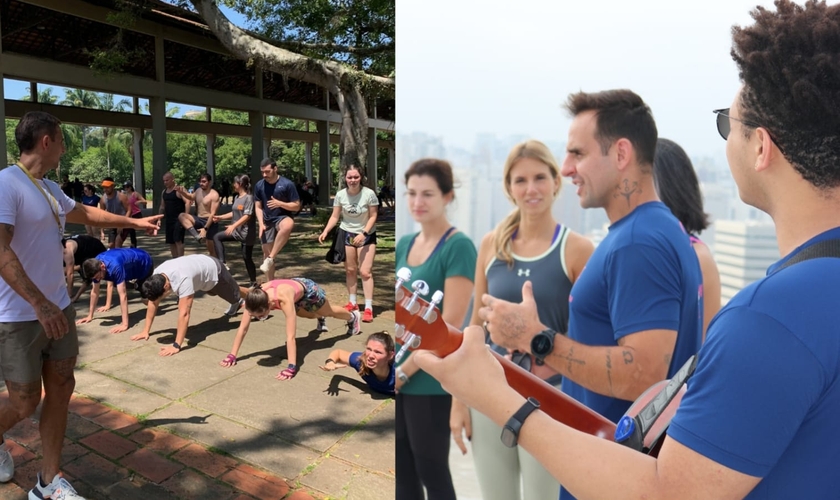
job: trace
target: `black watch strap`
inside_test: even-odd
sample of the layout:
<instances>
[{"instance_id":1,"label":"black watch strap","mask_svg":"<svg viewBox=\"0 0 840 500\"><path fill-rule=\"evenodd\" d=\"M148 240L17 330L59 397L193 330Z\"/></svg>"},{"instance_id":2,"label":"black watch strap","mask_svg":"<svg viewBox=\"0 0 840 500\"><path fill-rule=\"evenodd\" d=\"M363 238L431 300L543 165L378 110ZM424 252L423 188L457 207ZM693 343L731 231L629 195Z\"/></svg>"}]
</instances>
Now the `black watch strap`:
<instances>
[{"instance_id":1,"label":"black watch strap","mask_svg":"<svg viewBox=\"0 0 840 500\"><path fill-rule=\"evenodd\" d=\"M540 408L540 403L534 397L529 397L523 405L507 422L502 429L501 440L506 447L512 448L517 446L519 433L526 418L534 411Z\"/></svg>"}]
</instances>

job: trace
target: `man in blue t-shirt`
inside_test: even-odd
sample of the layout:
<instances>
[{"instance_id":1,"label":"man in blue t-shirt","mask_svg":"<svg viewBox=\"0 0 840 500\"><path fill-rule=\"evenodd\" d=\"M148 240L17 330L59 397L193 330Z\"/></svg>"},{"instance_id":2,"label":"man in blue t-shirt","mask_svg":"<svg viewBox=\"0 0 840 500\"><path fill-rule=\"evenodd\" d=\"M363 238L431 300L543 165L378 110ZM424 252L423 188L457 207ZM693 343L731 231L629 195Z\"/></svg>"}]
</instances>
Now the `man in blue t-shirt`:
<instances>
[{"instance_id":1,"label":"man in blue t-shirt","mask_svg":"<svg viewBox=\"0 0 840 500\"><path fill-rule=\"evenodd\" d=\"M90 298L89 315L76 321L78 325L90 322L93 318L100 290L100 281L107 280L106 302L105 306L98 308L95 312L104 312L110 310L114 285L116 285L119 297L122 316L122 322L110 329L110 333L119 333L129 329L126 281L135 280L134 288L139 290L144 280L152 275L153 267L153 261L150 255L144 250L133 248L125 249L120 248L107 251L84 261L80 270L85 280L93 283Z\"/></svg>"},{"instance_id":2,"label":"man in blue t-shirt","mask_svg":"<svg viewBox=\"0 0 840 500\"><path fill-rule=\"evenodd\" d=\"M569 333L552 331L539 321L529 281L523 289L523 304L512 304L486 295L481 313L494 342L511 350L530 352L563 375L562 391L616 423L634 400L653 384L671 376L700 348L702 327L702 277L697 257L681 224L655 194L652 164L658 134L651 112L640 97L627 89L588 94L583 92L570 96L567 106L574 119L570 129L562 175L573 178L583 208L603 208L611 222L609 233L596 249L575 282L569 298Z\"/></svg>"},{"instance_id":3,"label":"man in blue t-shirt","mask_svg":"<svg viewBox=\"0 0 840 500\"><path fill-rule=\"evenodd\" d=\"M837 499L840 477L835 470L840 458L840 441L836 436L836 416L840 414L840 346L836 310L840 297L840 151L840 72L835 71L840 6L811 1L802 6L778 0L775 9L758 8L753 12L754 26L733 28L733 55L743 83L730 108L716 110L718 133L727 140L727 160L743 201L773 216L781 260L769 268L767 276L743 289L713 318L694 373L656 459L604 440L578 432L538 411L524 412L534 405L508 387L498 366L484 349L482 329L466 329L462 348L442 361L427 352L414 353L415 364L442 380L443 388L501 425L520 412L506 438L528 450L568 489L579 498Z\"/></svg>"},{"instance_id":4,"label":"man in blue t-shirt","mask_svg":"<svg viewBox=\"0 0 840 500\"><path fill-rule=\"evenodd\" d=\"M255 209L259 226L259 234L264 256L264 260L259 269L266 274L269 281L274 280L275 265L273 260L288 241L294 225L294 216L300 211L301 203L295 185L289 180L279 175L276 162L272 159L267 158L262 161L260 168L263 178L257 182L254 188Z\"/></svg>"}]
</instances>

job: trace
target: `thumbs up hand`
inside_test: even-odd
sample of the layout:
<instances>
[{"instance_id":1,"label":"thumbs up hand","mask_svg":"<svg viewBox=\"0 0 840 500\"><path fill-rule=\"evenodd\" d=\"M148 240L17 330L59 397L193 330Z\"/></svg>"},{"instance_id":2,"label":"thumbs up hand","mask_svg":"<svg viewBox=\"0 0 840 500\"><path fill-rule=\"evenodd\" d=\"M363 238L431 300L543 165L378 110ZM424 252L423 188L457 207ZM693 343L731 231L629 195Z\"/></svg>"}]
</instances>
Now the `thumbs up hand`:
<instances>
[{"instance_id":1,"label":"thumbs up hand","mask_svg":"<svg viewBox=\"0 0 840 500\"><path fill-rule=\"evenodd\" d=\"M534 297L531 282L526 280L522 288L522 302L518 304L506 301L484 294L481 299L483 306L479 311L479 317L485 321L485 328L489 333L492 341L496 344L509 350L517 350L530 353L531 347L531 339L538 333L548 328L540 322Z\"/></svg>"}]
</instances>

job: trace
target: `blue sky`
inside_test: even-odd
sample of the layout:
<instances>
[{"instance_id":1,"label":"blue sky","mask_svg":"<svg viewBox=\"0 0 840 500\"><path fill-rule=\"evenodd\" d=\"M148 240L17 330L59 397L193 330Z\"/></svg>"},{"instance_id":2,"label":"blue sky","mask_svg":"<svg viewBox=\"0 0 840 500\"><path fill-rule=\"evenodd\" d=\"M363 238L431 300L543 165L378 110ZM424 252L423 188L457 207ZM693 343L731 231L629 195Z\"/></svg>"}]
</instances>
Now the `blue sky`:
<instances>
[{"instance_id":1,"label":"blue sky","mask_svg":"<svg viewBox=\"0 0 840 500\"><path fill-rule=\"evenodd\" d=\"M29 83L23 81L4 78L3 82L5 99L19 99L29 94ZM221 9L230 20L240 27L245 27L246 23L244 16L222 5ZM181 116L190 111L203 111L204 109L184 104L172 103L167 103L167 109L177 105L180 112L177 116ZM54 85L39 84L38 90L43 91L46 87L51 87L53 95L57 95L60 101L65 97L65 87L61 87ZM116 103L123 99L132 100L130 96L120 95L115 94L114 99ZM140 99L140 103L141 113L146 114L144 109L149 99Z\"/></svg>"}]
</instances>

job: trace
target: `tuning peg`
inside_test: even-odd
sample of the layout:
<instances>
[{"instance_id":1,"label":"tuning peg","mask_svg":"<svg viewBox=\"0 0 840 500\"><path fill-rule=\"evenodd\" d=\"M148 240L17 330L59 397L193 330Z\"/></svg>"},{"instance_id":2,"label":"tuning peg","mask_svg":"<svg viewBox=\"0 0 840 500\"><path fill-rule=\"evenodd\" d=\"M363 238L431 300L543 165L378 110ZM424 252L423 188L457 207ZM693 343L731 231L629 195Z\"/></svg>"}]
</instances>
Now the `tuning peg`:
<instances>
[{"instance_id":1,"label":"tuning peg","mask_svg":"<svg viewBox=\"0 0 840 500\"><path fill-rule=\"evenodd\" d=\"M422 317L425 321L429 322L434 320L433 313L434 315L434 309L439 305L442 300L444 295L442 291L438 290L433 293L429 306L424 313Z\"/></svg>"},{"instance_id":2,"label":"tuning peg","mask_svg":"<svg viewBox=\"0 0 840 500\"><path fill-rule=\"evenodd\" d=\"M410 280L412 274L410 268L404 267L398 270L396 274L397 278L396 281L396 285L395 290L399 290L402 284Z\"/></svg>"},{"instance_id":3,"label":"tuning peg","mask_svg":"<svg viewBox=\"0 0 840 500\"><path fill-rule=\"evenodd\" d=\"M409 349L415 349L419 347L421 343L421 337L413 333L408 332L404 337L402 346L395 356L395 363L398 365L402 358Z\"/></svg>"},{"instance_id":4,"label":"tuning peg","mask_svg":"<svg viewBox=\"0 0 840 500\"><path fill-rule=\"evenodd\" d=\"M414 291L409 301L404 308L413 314L417 314L415 308L417 300L420 295L427 295L429 291L428 285L425 281L421 280L416 280L411 286Z\"/></svg>"}]
</instances>

